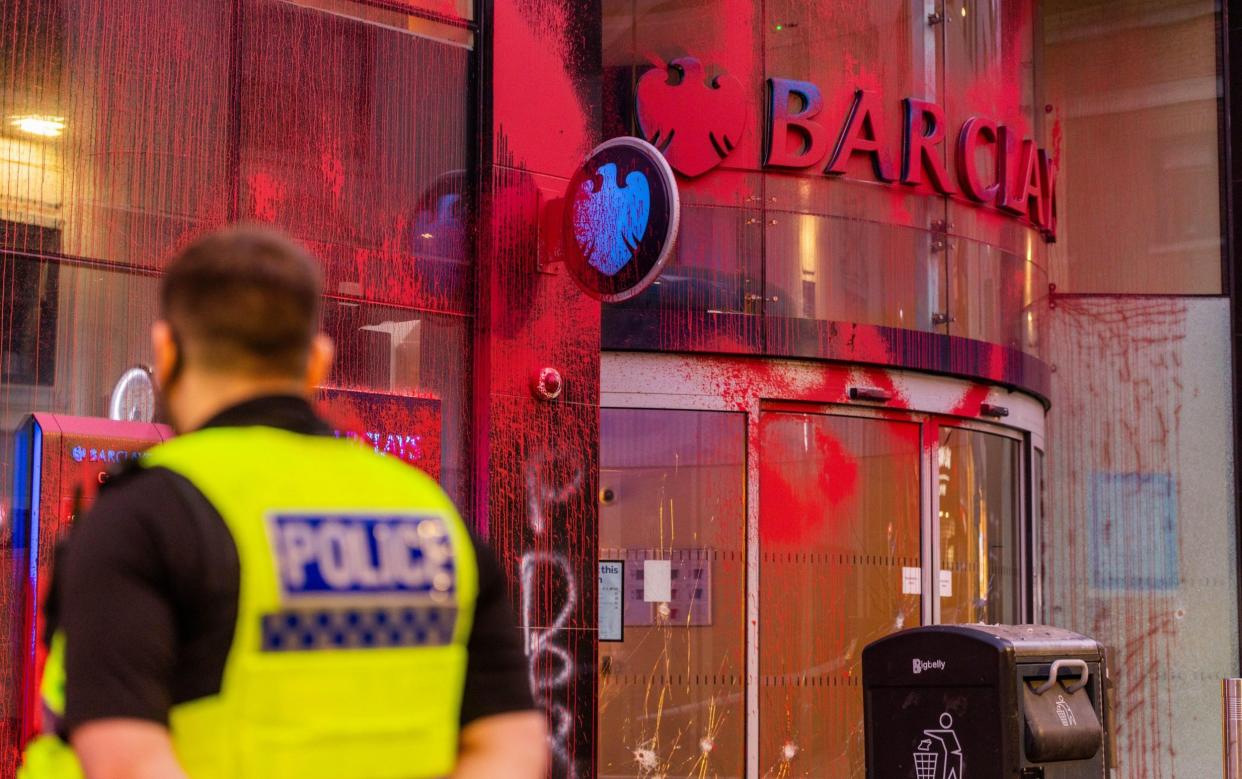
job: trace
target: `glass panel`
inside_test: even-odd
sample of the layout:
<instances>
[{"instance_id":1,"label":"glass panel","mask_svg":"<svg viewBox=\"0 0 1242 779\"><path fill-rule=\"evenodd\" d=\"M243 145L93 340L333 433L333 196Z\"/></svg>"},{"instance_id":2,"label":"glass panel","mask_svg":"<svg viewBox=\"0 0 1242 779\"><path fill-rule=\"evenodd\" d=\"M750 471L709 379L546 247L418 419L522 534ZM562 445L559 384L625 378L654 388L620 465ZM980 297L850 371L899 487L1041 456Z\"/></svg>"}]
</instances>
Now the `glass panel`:
<instances>
[{"instance_id":1,"label":"glass panel","mask_svg":"<svg viewBox=\"0 0 1242 779\"><path fill-rule=\"evenodd\" d=\"M781 259L768 263L766 312L774 316L843 321L929 331L937 326L932 316L944 308L944 283L940 255L932 251L933 236L926 231L873 222L795 213L770 213L766 230L768 257Z\"/></svg>"},{"instance_id":2,"label":"glass panel","mask_svg":"<svg viewBox=\"0 0 1242 779\"><path fill-rule=\"evenodd\" d=\"M744 770L744 614L746 487L746 417L740 414L690 411L605 409L601 410L599 558L624 561L623 642L599 644L599 776L740 777Z\"/></svg>"},{"instance_id":3,"label":"glass panel","mask_svg":"<svg viewBox=\"0 0 1242 779\"><path fill-rule=\"evenodd\" d=\"M949 333L1040 355L1046 339L1042 336L1047 327L1047 303L1048 276L1044 268L1020 255L1006 252L993 245L963 238L950 240L950 258L949 299L952 305ZM1027 231L1028 246L1034 248L1043 241L1035 232Z\"/></svg>"},{"instance_id":4,"label":"glass panel","mask_svg":"<svg viewBox=\"0 0 1242 779\"><path fill-rule=\"evenodd\" d=\"M759 175L717 170L712 187L696 187L693 182L684 182L681 190L682 204L679 236L669 265L652 287L632 300L615 307L633 309L654 309L679 312L758 313L757 300L760 287L763 228L759 208L745 208L723 204L721 190L731 190L730 202L735 204L745 199L745 193L760 188Z\"/></svg>"},{"instance_id":5,"label":"glass panel","mask_svg":"<svg viewBox=\"0 0 1242 779\"><path fill-rule=\"evenodd\" d=\"M1050 618L1044 611L1043 585L1044 573L1044 560L1041 552L1044 533L1046 475L1045 454L1042 450L1034 449L1032 465L1032 486L1033 494L1030 502L1032 514L1030 524L1027 561L1029 575L1031 598L1031 606L1030 613L1032 621L1048 623Z\"/></svg>"},{"instance_id":6,"label":"glass panel","mask_svg":"<svg viewBox=\"0 0 1242 779\"><path fill-rule=\"evenodd\" d=\"M1060 138L1059 240L1052 248L1054 281L1064 293L1220 294L1222 289L1218 115L1221 79L1218 74L1217 35L1219 0L1042 0L1044 87L1054 138Z\"/></svg>"},{"instance_id":7,"label":"glass panel","mask_svg":"<svg viewBox=\"0 0 1242 779\"><path fill-rule=\"evenodd\" d=\"M381 301L467 314L470 271L465 260L467 51L389 27L272 0L252 0L246 11L243 71L248 75L241 91L241 205L243 216L279 224L311 244L328 265L329 291Z\"/></svg>"},{"instance_id":8,"label":"glass panel","mask_svg":"<svg viewBox=\"0 0 1242 779\"><path fill-rule=\"evenodd\" d=\"M230 4L192 0L80 0L73 2L10 0L0 12L0 185L0 219L59 230L58 252L119 262L156 266L187 234L226 219Z\"/></svg>"},{"instance_id":9,"label":"glass panel","mask_svg":"<svg viewBox=\"0 0 1242 779\"><path fill-rule=\"evenodd\" d=\"M903 570L920 566L920 425L886 420L789 413L766 413L760 424L759 530L761 549L759 600L760 628L760 771L764 777L863 777L864 749L862 726L861 651L866 644L892 631L920 624L920 597L903 589Z\"/></svg>"},{"instance_id":10,"label":"glass panel","mask_svg":"<svg viewBox=\"0 0 1242 779\"><path fill-rule=\"evenodd\" d=\"M1012 624L1021 621L1020 584L1020 545L1018 535L1020 442L1002 436L944 426L940 430L938 457L939 510L941 574L939 587L942 624L983 622Z\"/></svg>"},{"instance_id":11,"label":"glass panel","mask_svg":"<svg viewBox=\"0 0 1242 779\"><path fill-rule=\"evenodd\" d=\"M467 491L468 457L465 441L468 418L468 375L461 367L470 361L469 318L415 310L328 300L324 313L324 328L336 344L338 358L328 383L333 387L367 393L371 400L365 432L383 435L410 435L411 418L401 412L401 398L411 397L429 401L436 426L417 433L434 436L439 452L438 463L415 462L436 476L462 512L468 510L469 496ZM421 419L416 421L431 423L433 419Z\"/></svg>"},{"instance_id":12,"label":"glass panel","mask_svg":"<svg viewBox=\"0 0 1242 779\"><path fill-rule=\"evenodd\" d=\"M1043 128L1043 110L1036 111L1034 48L1035 13L1033 0L1007 0L1003 2L981 2L977 0L946 0L944 7L948 22L942 25L946 39L944 93L941 103L948 123L946 143L953 173L957 170L957 133L968 118L979 116L1011 128L1019 140L1033 138L1041 147L1049 144ZM1012 253L1032 255L1027 237L1034 234L1028 225L996 211L991 204L976 205L960 197L949 200L949 226L954 234L994 245ZM995 155L988 150L975 154L980 182L994 182L996 173ZM1034 260L1042 263L1043 241L1037 237Z\"/></svg>"},{"instance_id":13,"label":"glass panel","mask_svg":"<svg viewBox=\"0 0 1242 779\"><path fill-rule=\"evenodd\" d=\"M1058 355L1049 420L1044 555L1046 612L1049 622L1090 635L1108 647L1117 708L1117 777L1214 777L1221 772L1220 679L1238 675L1239 660L1237 508L1237 459L1231 415L1242 398L1232 377L1232 303L1227 297L1190 299L1103 296L1077 300L1052 312L1051 340Z\"/></svg>"},{"instance_id":14,"label":"glass panel","mask_svg":"<svg viewBox=\"0 0 1242 779\"><path fill-rule=\"evenodd\" d=\"M811 82L820 88L825 105L819 120L828 129L830 146L843 125L857 89L873 90L878 96L875 132L890 163L897 166L902 122L901 99L908 96L934 99L938 90L940 48L936 26L929 25L923 5L902 0L873 0L863 3L832 3L797 0L771 0L765 3L765 67L770 75ZM853 155L846 176L866 181L875 180L867 155ZM823 163L806 173L815 175L824 168Z\"/></svg>"},{"instance_id":15,"label":"glass panel","mask_svg":"<svg viewBox=\"0 0 1242 779\"><path fill-rule=\"evenodd\" d=\"M464 30L468 27L463 23L473 19L473 0L378 0L291 0L282 1L319 8L337 14L384 20L391 25L424 31L429 28L428 22L438 18L450 24L439 24L440 29L455 27Z\"/></svg>"}]
</instances>

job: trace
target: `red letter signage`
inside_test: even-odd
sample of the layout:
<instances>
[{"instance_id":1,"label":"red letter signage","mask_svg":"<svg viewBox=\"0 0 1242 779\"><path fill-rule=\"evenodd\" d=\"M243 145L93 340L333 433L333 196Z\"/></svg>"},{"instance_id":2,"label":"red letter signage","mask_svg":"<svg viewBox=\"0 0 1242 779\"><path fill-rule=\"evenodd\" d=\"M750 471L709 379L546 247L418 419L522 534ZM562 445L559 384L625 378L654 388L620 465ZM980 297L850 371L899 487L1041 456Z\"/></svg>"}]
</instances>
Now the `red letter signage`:
<instances>
[{"instance_id":1,"label":"red letter signage","mask_svg":"<svg viewBox=\"0 0 1242 779\"><path fill-rule=\"evenodd\" d=\"M1055 242L1057 223L1056 192L1055 187L1057 172L1056 164L1050 158L1046 150L1039 149L1039 161L1044 192L1043 202L1044 208L1044 218L1042 222L1044 237L1049 242Z\"/></svg>"},{"instance_id":2,"label":"red letter signage","mask_svg":"<svg viewBox=\"0 0 1242 779\"><path fill-rule=\"evenodd\" d=\"M881 97L874 91L855 89L845 120L832 139L821 118L825 102L818 86L807 81L773 77L767 78L767 125L762 146L764 168L795 170L821 165L824 176L845 176L856 154L868 156L874 180L885 183L897 181L910 188L988 207L1026 221L1052 243L1057 230L1056 165L1045 149L1013 127L983 116L969 116L952 137L943 108L934 101L911 97L903 98L900 147L880 129ZM699 176L717 165L734 151L743 132L746 109L740 81L724 73L707 82L703 65L694 58L684 57L647 72L639 79L637 93L639 126L683 177ZM669 74L676 69L680 80Z\"/></svg>"},{"instance_id":3,"label":"red letter signage","mask_svg":"<svg viewBox=\"0 0 1242 779\"><path fill-rule=\"evenodd\" d=\"M870 155L875 178L884 182L892 182L894 177L891 171L891 166L883 151L876 132L873 114L876 109L877 98L874 92L860 89L856 91L851 108L825 172L830 175L840 175L846 173L846 166L853 153L862 153Z\"/></svg>"},{"instance_id":4,"label":"red letter signage","mask_svg":"<svg viewBox=\"0 0 1242 779\"><path fill-rule=\"evenodd\" d=\"M936 191L948 195L955 191L950 178L946 175L942 149L937 148L945 138L944 118L942 109L936 103L910 98L902 100L904 109L903 148L901 171L901 183L916 186L924 183L924 169L930 179L930 184Z\"/></svg>"},{"instance_id":5,"label":"red letter signage","mask_svg":"<svg viewBox=\"0 0 1242 779\"><path fill-rule=\"evenodd\" d=\"M1044 191L1036 144L1030 140L1024 140L1020 147L1018 174L1016 181L1017 186L1012 193L1012 197L1005 207L1012 213L1026 217L1034 224L1041 227L1044 225Z\"/></svg>"},{"instance_id":6,"label":"red letter signage","mask_svg":"<svg viewBox=\"0 0 1242 779\"><path fill-rule=\"evenodd\" d=\"M765 164L772 167L793 168L807 167L823 156L826 142L826 129L813 118L823 109L822 95L816 86L808 82L777 78L772 78L768 80L771 105L771 121L767 141ZM791 96L797 96L802 104L801 110L791 114L789 105ZM802 147L795 151L789 150L791 129L798 139Z\"/></svg>"},{"instance_id":7,"label":"red letter signage","mask_svg":"<svg viewBox=\"0 0 1242 779\"><path fill-rule=\"evenodd\" d=\"M963 125L959 134L957 148L957 169L959 182L963 193L966 197L978 203L982 203L992 200L995 196L998 186L995 182L984 184L980 179L977 156L979 148L983 143L991 144L995 149L998 140L996 123L980 117L971 117ZM999 160L1000 156L998 151L996 170L1000 170Z\"/></svg>"}]
</instances>

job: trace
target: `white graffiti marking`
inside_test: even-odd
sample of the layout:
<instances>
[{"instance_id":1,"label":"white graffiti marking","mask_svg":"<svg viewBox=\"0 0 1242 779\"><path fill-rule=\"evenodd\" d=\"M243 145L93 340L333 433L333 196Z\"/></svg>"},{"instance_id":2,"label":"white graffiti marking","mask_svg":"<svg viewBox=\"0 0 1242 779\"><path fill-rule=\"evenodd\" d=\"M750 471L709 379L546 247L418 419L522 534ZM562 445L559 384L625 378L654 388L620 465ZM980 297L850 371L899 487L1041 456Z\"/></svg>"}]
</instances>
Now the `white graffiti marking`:
<instances>
[{"instance_id":1,"label":"white graffiti marking","mask_svg":"<svg viewBox=\"0 0 1242 779\"><path fill-rule=\"evenodd\" d=\"M558 486L553 486L541 478L544 467L548 461L546 454L538 454L531 457L526 470L526 486L529 522L536 535L542 535L547 528L546 510L549 505L564 504L580 490L585 474L583 469L580 465L569 480Z\"/></svg>"},{"instance_id":2,"label":"white graffiti marking","mask_svg":"<svg viewBox=\"0 0 1242 779\"><path fill-rule=\"evenodd\" d=\"M565 779L577 779L578 773L572 740L573 718L568 708L557 699L557 693L573 686L576 667L564 638L579 596L574 570L568 558L560 552L529 550L522 556L520 566L521 619L528 662L529 681L534 696L546 709L549 719L549 748ZM544 467L549 461L545 453L539 453L531 457L525 472L529 523L536 536L542 536L546 530L548 509L552 506L566 503L580 491L585 475L581 466L563 484L553 485L543 478ZM564 599L554 617L541 628L534 595L539 592L554 592L563 589Z\"/></svg>"},{"instance_id":3,"label":"white graffiti marking","mask_svg":"<svg viewBox=\"0 0 1242 779\"><path fill-rule=\"evenodd\" d=\"M523 628L527 655L530 659L530 678L532 690L537 694L569 684L574 668L574 662L567 649L555 642L567 625L577 600L577 588L572 569L566 557L560 553L540 552L527 552L521 560L521 577ZM538 569L547 566L563 577L567 591L564 603L550 625L545 628L534 627L531 623L534 617L533 593L539 580ZM543 655L551 655L556 661L555 666L542 668L542 674L536 670Z\"/></svg>"}]
</instances>

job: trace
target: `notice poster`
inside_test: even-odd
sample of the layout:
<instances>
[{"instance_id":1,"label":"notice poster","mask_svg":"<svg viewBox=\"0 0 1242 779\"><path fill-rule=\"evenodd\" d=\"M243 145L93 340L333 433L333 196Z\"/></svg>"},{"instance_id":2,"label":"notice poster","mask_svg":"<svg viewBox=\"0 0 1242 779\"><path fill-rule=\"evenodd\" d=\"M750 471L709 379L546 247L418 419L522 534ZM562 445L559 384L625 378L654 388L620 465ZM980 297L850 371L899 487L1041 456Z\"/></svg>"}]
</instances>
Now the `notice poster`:
<instances>
[{"instance_id":1,"label":"notice poster","mask_svg":"<svg viewBox=\"0 0 1242 779\"><path fill-rule=\"evenodd\" d=\"M599 560L598 565L598 641L617 642L623 641L624 575L624 560Z\"/></svg>"},{"instance_id":2,"label":"notice poster","mask_svg":"<svg viewBox=\"0 0 1242 779\"><path fill-rule=\"evenodd\" d=\"M338 437L356 439L384 455L396 457L419 468L438 481L441 469L441 411L439 398L328 388L319 392L319 411L333 427Z\"/></svg>"}]
</instances>

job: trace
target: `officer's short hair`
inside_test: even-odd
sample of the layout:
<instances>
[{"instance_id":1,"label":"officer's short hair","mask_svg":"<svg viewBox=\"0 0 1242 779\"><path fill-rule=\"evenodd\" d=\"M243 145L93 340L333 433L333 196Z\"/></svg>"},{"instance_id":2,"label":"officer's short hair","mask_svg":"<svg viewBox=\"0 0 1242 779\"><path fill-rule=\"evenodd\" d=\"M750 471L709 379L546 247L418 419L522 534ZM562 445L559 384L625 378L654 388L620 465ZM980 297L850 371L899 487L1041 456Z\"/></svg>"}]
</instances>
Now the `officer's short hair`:
<instances>
[{"instance_id":1,"label":"officer's short hair","mask_svg":"<svg viewBox=\"0 0 1242 779\"><path fill-rule=\"evenodd\" d=\"M281 233L266 227L245 225L226 228L198 238L172 259L161 282L161 313L178 340L183 359L210 371L268 376L296 376L306 369L310 346L319 327L323 275L317 262L299 245Z\"/></svg>"}]
</instances>

